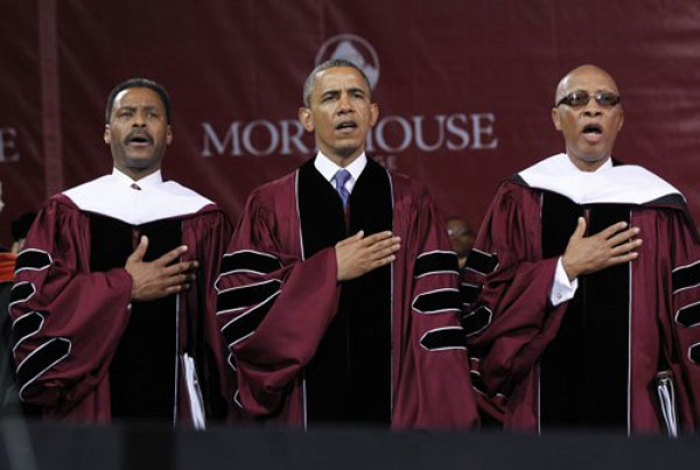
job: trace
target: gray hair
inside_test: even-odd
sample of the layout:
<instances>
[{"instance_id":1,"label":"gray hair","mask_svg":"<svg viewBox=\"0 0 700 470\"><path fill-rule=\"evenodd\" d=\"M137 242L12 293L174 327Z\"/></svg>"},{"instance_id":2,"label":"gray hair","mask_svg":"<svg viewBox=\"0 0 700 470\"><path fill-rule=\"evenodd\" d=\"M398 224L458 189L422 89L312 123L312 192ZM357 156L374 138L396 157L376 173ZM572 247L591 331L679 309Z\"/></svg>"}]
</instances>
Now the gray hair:
<instances>
[{"instance_id":1,"label":"gray hair","mask_svg":"<svg viewBox=\"0 0 700 470\"><path fill-rule=\"evenodd\" d=\"M316 75L321 72L336 67L349 67L358 71L364 80L370 92L372 88L368 78L362 69L352 62L345 59L332 59L317 65L307 77L304 83L303 92L303 103L306 108L310 108L310 101L315 83Z\"/></svg>"}]
</instances>

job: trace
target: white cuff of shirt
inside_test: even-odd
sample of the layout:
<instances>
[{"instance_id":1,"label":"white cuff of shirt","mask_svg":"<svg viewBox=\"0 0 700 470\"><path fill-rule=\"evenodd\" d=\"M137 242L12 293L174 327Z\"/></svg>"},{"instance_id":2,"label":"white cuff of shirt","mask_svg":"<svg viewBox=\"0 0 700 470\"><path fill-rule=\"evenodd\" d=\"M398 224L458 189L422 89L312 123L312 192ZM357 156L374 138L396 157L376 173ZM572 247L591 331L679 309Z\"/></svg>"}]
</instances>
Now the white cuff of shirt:
<instances>
[{"instance_id":1,"label":"white cuff of shirt","mask_svg":"<svg viewBox=\"0 0 700 470\"><path fill-rule=\"evenodd\" d=\"M578 286L578 279L574 279L573 281L569 281L568 277L563 267L561 256L558 260L553 284L550 293L550 300L553 306L557 306L573 298Z\"/></svg>"}]
</instances>

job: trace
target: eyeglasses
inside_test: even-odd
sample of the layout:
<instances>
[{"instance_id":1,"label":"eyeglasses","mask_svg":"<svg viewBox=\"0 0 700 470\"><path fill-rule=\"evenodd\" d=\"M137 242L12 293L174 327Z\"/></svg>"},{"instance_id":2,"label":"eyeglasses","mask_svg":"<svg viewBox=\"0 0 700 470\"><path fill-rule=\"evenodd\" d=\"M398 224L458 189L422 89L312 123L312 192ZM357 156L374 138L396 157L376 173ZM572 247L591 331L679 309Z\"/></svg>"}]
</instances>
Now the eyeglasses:
<instances>
[{"instance_id":1,"label":"eyeglasses","mask_svg":"<svg viewBox=\"0 0 700 470\"><path fill-rule=\"evenodd\" d=\"M558 107L562 104L575 108L587 105L589 103L591 96L586 90L578 90L572 92L565 96L557 102L556 107ZM598 91L593 96L598 105L602 107L609 108L616 106L621 102L621 96L615 93L607 91Z\"/></svg>"}]
</instances>

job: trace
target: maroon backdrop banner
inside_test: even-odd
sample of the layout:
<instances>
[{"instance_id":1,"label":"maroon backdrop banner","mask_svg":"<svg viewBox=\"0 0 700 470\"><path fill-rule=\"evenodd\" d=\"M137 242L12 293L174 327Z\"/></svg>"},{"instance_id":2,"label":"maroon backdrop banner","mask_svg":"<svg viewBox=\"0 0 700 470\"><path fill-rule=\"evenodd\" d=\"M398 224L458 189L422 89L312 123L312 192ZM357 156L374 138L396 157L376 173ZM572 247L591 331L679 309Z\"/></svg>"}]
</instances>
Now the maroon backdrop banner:
<instances>
[{"instance_id":1,"label":"maroon backdrop banner","mask_svg":"<svg viewBox=\"0 0 700 470\"><path fill-rule=\"evenodd\" d=\"M312 137L304 133L296 118L304 77L320 61L337 56L357 61L370 76L381 117L371 136L370 153L387 167L415 176L428 185L445 215L459 214L477 226L500 180L542 158L563 150L563 143L550 118L554 89L561 76L577 65L594 62L614 75L623 95L625 124L613 153L618 159L647 166L684 192L696 221L700 215L700 165L696 156L700 131L700 4L695 0L593 0L579 4L568 0L490 1L357 0L352 2L324 0L244 0L95 2L87 0L3 0L0 9L0 174L6 206L0 217L0 242L10 243L9 222L24 211L37 210L49 195L111 171L111 157L103 139L105 99L113 85L129 77L144 76L164 84L172 97L174 140L166 155L163 173L217 201L235 221L251 189L289 171L314 153Z\"/></svg>"}]
</instances>

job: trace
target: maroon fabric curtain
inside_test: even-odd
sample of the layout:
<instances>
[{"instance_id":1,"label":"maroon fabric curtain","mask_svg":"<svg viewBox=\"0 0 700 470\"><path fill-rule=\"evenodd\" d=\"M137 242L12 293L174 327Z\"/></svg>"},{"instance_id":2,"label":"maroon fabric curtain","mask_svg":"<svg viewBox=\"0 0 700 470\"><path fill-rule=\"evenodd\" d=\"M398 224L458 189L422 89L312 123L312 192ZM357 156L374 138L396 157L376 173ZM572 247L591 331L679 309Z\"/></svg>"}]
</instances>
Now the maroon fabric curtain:
<instances>
[{"instance_id":1,"label":"maroon fabric curtain","mask_svg":"<svg viewBox=\"0 0 700 470\"><path fill-rule=\"evenodd\" d=\"M549 117L558 78L578 64L595 63L612 73L622 91L626 122L613 154L622 161L645 165L684 191L696 220L700 217L700 161L696 156L700 131L700 5L692 0L649 0L591 1L578 5L566 0L490 1L357 0L350 3L337 0L257 0L181 2L126 0L118 4L77 0L6 0L0 10L0 174L6 206L0 217L0 242L10 244L9 221L25 211L37 209L48 195L110 171L111 157L102 139L106 95L115 84L134 75L152 78L167 86L173 101L175 139L166 156L165 174L219 202L235 221L251 189L292 169L313 153L313 139L304 133L296 118L304 78L317 61L337 56L358 60L372 80L381 115L371 139L371 153L386 166L415 176L427 183L444 215L458 214L478 226L499 181L539 159L563 150L563 144Z\"/></svg>"}]
</instances>

